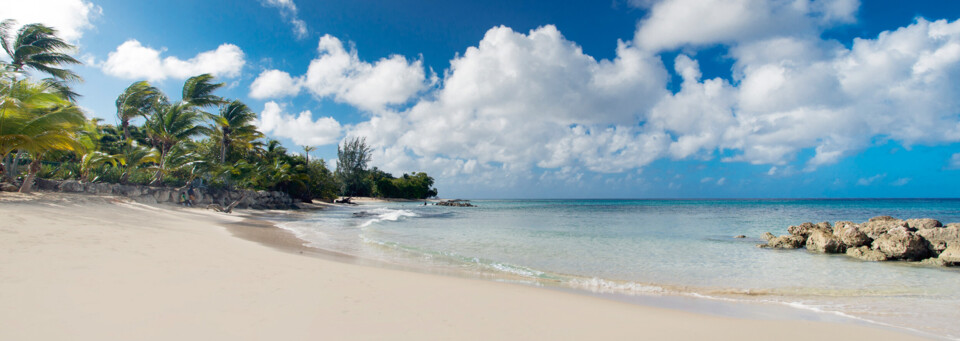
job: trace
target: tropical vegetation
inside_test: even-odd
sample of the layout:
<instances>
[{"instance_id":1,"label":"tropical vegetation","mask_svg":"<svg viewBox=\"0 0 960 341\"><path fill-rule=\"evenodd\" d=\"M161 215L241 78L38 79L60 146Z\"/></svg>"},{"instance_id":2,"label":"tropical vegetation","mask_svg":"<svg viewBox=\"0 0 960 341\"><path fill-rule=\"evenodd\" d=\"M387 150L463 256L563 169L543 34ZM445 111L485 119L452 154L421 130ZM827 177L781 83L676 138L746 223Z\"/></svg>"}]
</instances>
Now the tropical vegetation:
<instances>
[{"instance_id":1,"label":"tropical vegetation","mask_svg":"<svg viewBox=\"0 0 960 341\"><path fill-rule=\"evenodd\" d=\"M338 196L371 196L420 199L436 196L433 179L425 173L416 173L395 177L376 168L368 169L372 151L363 138L350 139L338 147L337 169L332 172L324 159L312 159L308 156L315 146L302 146L304 155L288 151L279 141L265 137L255 124L257 114L241 101L221 97L215 93L225 85L208 73L186 79L179 100L173 100L162 91L145 80L133 82L115 99L117 125L105 124L99 119L88 119L75 102L79 95L71 90L71 83L83 80L66 66L81 63L71 56L75 47L58 37L56 29L40 24L28 24L12 33L15 22L8 20L0 23L0 42L7 56L0 63L0 181L7 187L18 184L21 192L32 191L36 177L54 179L73 179L81 181L180 187L189 185L215 188L281 191L303 201L319 200L331 201Z\"/></svg>"}]
</instances>

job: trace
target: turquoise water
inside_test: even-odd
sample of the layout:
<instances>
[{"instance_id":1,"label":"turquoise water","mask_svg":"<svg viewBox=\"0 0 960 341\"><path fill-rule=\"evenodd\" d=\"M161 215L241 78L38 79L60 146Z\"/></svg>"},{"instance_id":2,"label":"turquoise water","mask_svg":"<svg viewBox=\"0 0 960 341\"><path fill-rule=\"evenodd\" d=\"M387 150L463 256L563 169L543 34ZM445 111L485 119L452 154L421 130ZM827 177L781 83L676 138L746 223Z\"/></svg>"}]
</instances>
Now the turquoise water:
<instances>
[{"instance_id":1,"label":"turquoise water","mask_svg":"<svg viewBox=\"0 0 960 341\"><path fill-rule=\"evenodd\" d=\"M763 233L786 234L786 227L804 222L849 220L859 223L879 214L905 218L931 217L945 222L960 222L960 200L902 200L475 200L476 208L421 206L414 203L391 203L333 208L280 224L315 247L379 261L417 267L430 271L457 271L484 277L621 295L675 295L780 305L843 316L950 338L960 338L960 269L936 268L901 262L869 263L838 255L811 254L803 250L772 250L756 248ZM747 239L732 238L743 233Z\"/></svg>"}]
</instances>

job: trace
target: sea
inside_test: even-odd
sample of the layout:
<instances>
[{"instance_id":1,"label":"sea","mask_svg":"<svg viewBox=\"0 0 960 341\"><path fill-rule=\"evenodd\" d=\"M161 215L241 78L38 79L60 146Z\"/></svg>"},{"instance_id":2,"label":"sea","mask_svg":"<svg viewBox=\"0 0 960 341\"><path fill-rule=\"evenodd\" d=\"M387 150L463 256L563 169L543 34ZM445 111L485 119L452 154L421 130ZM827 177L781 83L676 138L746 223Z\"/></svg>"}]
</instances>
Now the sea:
<instances>
[{"instance_id":1,"label":"sea","mask_svg":"<svg viewBox=\"0 0 960 341\"><path fill-rule=\"evenodd\" d=\"M888 215L900 218L935 218L945 223L960 222L960 199L783 199L691 200L576 200L473 200L474 207L424 206L422 202L382 203L333 207L280 220L278 225L308 242L308 246L364 260L430 272L452 274L573 291L629 301L738 316L737 311L762 311L766 308L800 312L813 319L849 321L946 339L960 339L960 269L929 266L908 262L865 262L842 255L826 255L800 250L774 250L757 247L764 232L785 235L789 226L805 222L866 221L873 216ZM705 304L683 304L689 299Z\"/></svg>"}]
</instances>

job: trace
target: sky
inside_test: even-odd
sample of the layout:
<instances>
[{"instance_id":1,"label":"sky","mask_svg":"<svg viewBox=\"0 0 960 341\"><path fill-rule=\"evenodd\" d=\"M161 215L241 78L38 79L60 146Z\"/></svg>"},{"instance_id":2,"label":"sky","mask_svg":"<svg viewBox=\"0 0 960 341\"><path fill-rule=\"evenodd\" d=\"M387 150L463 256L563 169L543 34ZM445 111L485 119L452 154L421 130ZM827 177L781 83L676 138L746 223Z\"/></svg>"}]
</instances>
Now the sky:
<instances>
[{"instance_id":1,"label":"sky","mask_svg":"<svg viewBox=\"0 0 960 341\"><path fill-rule=\"evenodd\" d=\"M73 87L84 96L78 102L90 116L116 123L114 100L134 81L147 80L178 100L184 79L207 72L228 85L218 94L245 102L258 113L257 124L266 135L301 153L305 144L317 147L310 157L335 160L338 142L362 136L373 149L372 165L392 173L424 171L436 178L441 197L484 198L685 198L958 197L960 183L960 2L944 0L622 0L600 1L368 1L241 0L237 1L0 0L0 17L49 24L79 48L75 54L85 63L73 69L86 80Z\"/></svg>"}]
</instances>

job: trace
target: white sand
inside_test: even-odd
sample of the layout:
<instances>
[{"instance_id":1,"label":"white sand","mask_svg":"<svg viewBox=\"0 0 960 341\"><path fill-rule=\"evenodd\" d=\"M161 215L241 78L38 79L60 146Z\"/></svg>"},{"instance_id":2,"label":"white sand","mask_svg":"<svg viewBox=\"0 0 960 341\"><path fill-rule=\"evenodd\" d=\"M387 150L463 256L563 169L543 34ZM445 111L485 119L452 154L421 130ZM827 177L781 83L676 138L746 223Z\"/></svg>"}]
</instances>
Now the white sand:
<instances>
[{"instance_id":1,"label":"white sand","mask_svg":"<svg viewBox=\"0 0 960 341\"><path fill-rule=\"evenodd\" d=\"M918 337L864 326L801 321L735 319L621 303L588 296L510 284L415 273L343 263L281 251L232 236L221 224L238 221L239 217L168 206L160 208L92 196L44 193L29 195L0 193L0 340L240 340L421 339L537 339L728 340L910 340Z\"/></svg>"}]
</instances>

